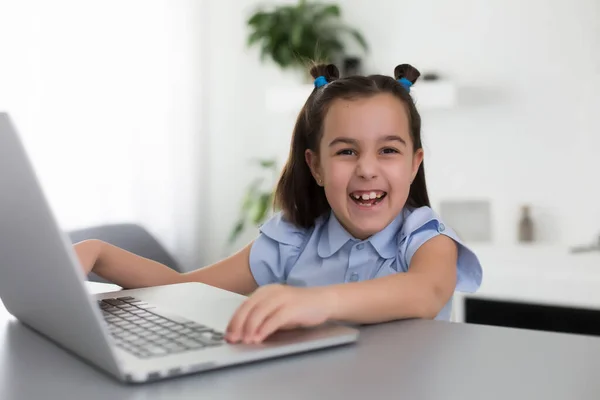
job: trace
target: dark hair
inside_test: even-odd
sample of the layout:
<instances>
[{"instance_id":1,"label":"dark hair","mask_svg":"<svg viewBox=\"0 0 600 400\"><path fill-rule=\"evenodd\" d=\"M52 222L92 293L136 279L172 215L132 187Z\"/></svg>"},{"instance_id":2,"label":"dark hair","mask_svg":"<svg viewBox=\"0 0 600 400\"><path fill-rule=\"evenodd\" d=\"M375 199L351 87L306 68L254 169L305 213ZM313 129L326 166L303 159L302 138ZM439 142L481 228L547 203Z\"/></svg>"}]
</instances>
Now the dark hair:
<instances>
[{"instance_id":1,"label":"dark hair","mask_svg":"<svg viewBox=\"0 0 600 400\"><path fill-rule=\"evenodd\" d=\"M418 70L407 64L398 65L394 71L394 77L380 75L340 77L338 69L335 65L318 64L312 67L310 72L314 79L322 75L328 83L323 87L315 88L304 105L298 116L293 133L290 152L275 191L275 205L282 209L285 219L298 226L306 228L313 226L316 219L331 209L325 195L324 189L316 183L305 160L305 152L308 148L318 154L320 141L322 137L324 118L330 106L335 99L352 99L372 96L382 93L392 94L405 105L409 119L409 128L415 152L422 148L421 137L421 119L409 91L397 80L405 78L414 84L420 75ZM426 185L423 162L421 164L411 186L406 204L411 207L430 206Z\"/></svg>"}]
</instances>

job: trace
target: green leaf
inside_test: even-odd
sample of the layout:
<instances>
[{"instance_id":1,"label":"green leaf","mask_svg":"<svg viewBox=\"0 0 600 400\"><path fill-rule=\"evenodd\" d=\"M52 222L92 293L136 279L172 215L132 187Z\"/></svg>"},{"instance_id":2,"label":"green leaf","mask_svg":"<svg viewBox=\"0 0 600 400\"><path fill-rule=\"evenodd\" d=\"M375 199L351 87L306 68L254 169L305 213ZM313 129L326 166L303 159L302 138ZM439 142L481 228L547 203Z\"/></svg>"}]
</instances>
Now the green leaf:
<instances>
[{"instance_id":1,"label":"green leaf","mask_svg":"<svg viewBox=\"0 0 600 400\"><path fill-rule=\"evenodd\" d=\"M260 186L264 180L263 178L256 178L249 186L246 192L242 205L242 212L248 212L252 207L253 203L255 203L258 197L258 190Z\"/></svg>"},{"instance_id":2,"label":"green leaf","mask_svg":"<svg viewBox=\"0 0 600 400\"><path fill-rule=\"evenodd\" d=\"M291 45L295 47L299 46L302 42L303 26L301 23L297 23L292 26L291 40Z\"/></svg>"},{"instance_id":3,"label":"green leaf","mask_svg":"<svg viewBox=\"0 0 600 400\"><path fill-rule=\"evenodd\" d=\"M234 243L243 231L245 226L245 222L243 218L239 220L238 220L236 224L229 237L228 242L230 245Z\"/></svg>"},{"instance_id":4,"label":"green leaf","mask_svg":"<svg viewBox=\"0 0 600 400\"><path fill-rule=\"evenodd\" d=\"M314 23L315 22L319 22L325 19L332 17L340 17L341 15L341 11L338 5L328 5L318 11L318 13L315 17Z\"/></svg>"},{"instance_id":5,"label":"green leaf","mask_svg":"<svg viewBox=\"0 0 600 400\"><path fill-rule=\"evenodd\" d=\"M276 166L276 161L273 159L269 160L259 160L260 165L265 168L272 169Z\"/></svg>"},{"instance_id":6,"label":"green leaf","mask_svg":"<svg viewBox=\"0 0 600 400\"><path fill-rule=\"evenodd\" d=\"M249 47L255 44L255 43L264 39L264 35L263 33L259 31L255 31L248 37L247 44Z\"/></svg>"},{"instance_id":7,"label":"green leaf","mask_svg":"<svg viewBox=\"0 0 600 400\"><path fill-rule=\"evenodd\" d=\"M257 225L263 222L268 212L271 205L272 193L271 192L267 193L262 193L259 198L257 202L254 203L254 207L251 214L251 219L254 224Z\"/></svg>"},{"instance_id":8,"label":"green leaf","mask_svg":"<svg viewBox=\"0 0 600 400\"><path fill-rule=\"evenodd\" d=\"M247 24L251 26L259 26L265 23L265 21L269 20L271 18L271 14L263 11L259 11L252 15L252 17L248 20Z\"/></svg>"}]
</instances>

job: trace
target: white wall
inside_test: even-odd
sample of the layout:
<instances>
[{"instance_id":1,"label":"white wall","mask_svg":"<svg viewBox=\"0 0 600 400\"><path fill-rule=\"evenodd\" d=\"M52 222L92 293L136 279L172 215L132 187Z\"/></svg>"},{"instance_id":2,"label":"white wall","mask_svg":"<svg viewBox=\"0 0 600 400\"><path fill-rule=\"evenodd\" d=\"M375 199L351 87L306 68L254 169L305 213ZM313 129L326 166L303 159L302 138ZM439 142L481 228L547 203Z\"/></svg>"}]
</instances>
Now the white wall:
<instances>
[{"instance_id":1,"label":"white wall","mask_svg":"<svg viewBox=\"0 0 600 400\"><path fill-rule=\"evenodd\" d=\"M493 239L501 244L515 242L519 205L531 203L542 242L570 245L591 241L600 231L600 187L597 183L600 159L594 157L600 145L600 123L595 116L600 103L600 5L596 0L561 1L473 0L408 2L343 0L341 4L347 20L362 30L371 45L371 52L366 60L367 72L392 73L396 64L410 62L422 71L435 70L459 84L459 104L455 109L422 112L428 182L434 207L443 199L490 199L493 207ZM261 154L286 156L291 119L266 115L262 105L266 87L292 81L271 66L259 65L257 52L245 49L245 19L253 1L238 1L234 4L212 4L213 28L211 67L211 153L220 155L211 159L211 226L213 230L209 259L214 260L222 255L220 248L236 217L230 211L237 209L244 186L252 175L245 167L245 158ZM255 232L249 232L245 240L249 240Z\"/></svg>"},{"instance_id":2,"label":"white wall","mask_svg":"<svg viewBox=\"0 0 600 400\"><path fill-rule=\"evenodd\" d=\"M263 103L267 87L294 82L295 76L259 62L258 51L246 49L246 20L257 0L205 1L52 2L0 0L0 109L12 110L40 169L50 197L65 227L129 219L151 221L151 229L190 267L214 262L228 252L223 248L234 221L245 186L257 171L248 168L250 158L277 155L282 162L287 153L293 117L266 115ZM423 112L428 180L434 204L445 198L489 198L494 204L495 241L513 242L519 204L531 201L537 222L543 226L543 241L568 245L590 240L600 229L600 189L594 184L600 161L593 157L600 143L599 124L595 118L600 90L600 10L595 0L561 1L430 1L409 2L341 0L345 17L364 32L373 49L366 60L369 72L391 73L396 64L409 61L422 70L436 69L454 80L460 87L460 106L452 110ZM237 246L252 238L257 231L250 230Z\"/></svg>"},{"instance_id":3,"label":"white wall","mask_svg":"<svg viewBox=\"0 0 600 400\"><path fill-rule=\"evenodd\" d=\"M423 112L423 134L427 152L427 176L433 202L443 199L482 198L492 200L494 215L494 239L499 242L514 242L519 204L532 203L542 241L570 245L591 240L600 233L600 186L597 174L600 169L600 121L596 118L600 104L600 3L594 0L562 1L471 0L402 2L345 0L343 4L348 20L363 30L372 46L372 52L367 59L369 69L391 73L396 64L409 61L422 70L434 69L454 80L459 86L459 104L455 110Z\"/></svg>"},{"instance_id":4,"label":"white wall","mask_svg":"<svg viewBox=\"0 0 600 400\"><path fill-rule=\"evenodd\" d=\"M204 149L202 126L203 32L206 15L202 11L202 2L191 0L163 1L109 1L83 2L74 0L46 1L37 0L0 1L0 110L10 112L24 138L45 190L63 228L67 230L99 224L118 222L140 222L157 236L188 268L199 264L198 241L198 218L203 216L205 183L201 174L205 158L197 149Z\"/></svg>"},{"instance_id":5,"label":"white wall","mask_svg":"<svg viewBox=\"0 0 600 400\"><path fill-rule=\"evenodd\" d=\"M250 241L256 234L256 229L249 229L233 248L228 249L225 245L236 220L238 211L246 186L261 170L252 166L251 160L262 157L271 157L283 150L287 156L288 137L291 137L291 130L287 126L282 130L279 118L265 114L265 91L268 86L291 81L290 77L271 65L264 65L259 62L258 51L246 49L247 32L246 21L258 2L250 0L237 0L228 2L208 1L206 11L210 17L208 32L209 49L206 54L207 81L207 130L209 134L209 143L207 149L209 155L208 188L205 194L209 204L206 210L209 220L205 227L204 255L207 263L214 262ZM280 128L280 136L272 130Z\"/></svg>"}]
</instances>

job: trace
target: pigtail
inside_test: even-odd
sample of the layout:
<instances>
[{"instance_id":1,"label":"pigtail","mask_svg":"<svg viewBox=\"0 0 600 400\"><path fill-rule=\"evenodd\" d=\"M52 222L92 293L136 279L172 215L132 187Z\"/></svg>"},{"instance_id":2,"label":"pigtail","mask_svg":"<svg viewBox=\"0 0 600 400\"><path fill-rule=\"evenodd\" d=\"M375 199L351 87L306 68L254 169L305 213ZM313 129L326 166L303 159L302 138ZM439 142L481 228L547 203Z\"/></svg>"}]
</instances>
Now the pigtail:
<instances>
[{"instance_id":1,"label":"pigtail","mask_svg":"<svg viewBox=\"0 0 600 400\"><path fill-rule=\"evenodd\" d=\"M396 66L394 70L394 78L398 81L404 78L413 84L415 84L421 74L416 68L409 64L401 64Z\"/></svg>"},{"instance_id":2,"label":"pigtail","mask_svg":"<svg viewBox=\"0 0 600 400\"><path fill-rule=\"evenodd\" d=\"M339 79L340 74L338 68L333 64L313 64L310 70L310 75L315 79L320 76L324 76L326 78L327 82L331 82L335 80Z\"/></svg>"},{"instance_id":3,"label":"pigtail","mask_svg":"<svg viewBox=\"0 0 600 400\"><path fill-rule=\"evenodd\" d=\"M424 161L422 161L419 167L416 175L411 185L407 201L407 205L414 208L425 206L431 207L426 183ZM416 83L421 74L416 68L409 64L399 64L394 70L394 77L409 93L411 87ZM409 116L411 127L413 133L414 151L422 148L421 137L420 133L421 127L420 117L414 106L414 101L407 95L406 103L410 105L409 110Z\"/></svg>"}]
</instances>

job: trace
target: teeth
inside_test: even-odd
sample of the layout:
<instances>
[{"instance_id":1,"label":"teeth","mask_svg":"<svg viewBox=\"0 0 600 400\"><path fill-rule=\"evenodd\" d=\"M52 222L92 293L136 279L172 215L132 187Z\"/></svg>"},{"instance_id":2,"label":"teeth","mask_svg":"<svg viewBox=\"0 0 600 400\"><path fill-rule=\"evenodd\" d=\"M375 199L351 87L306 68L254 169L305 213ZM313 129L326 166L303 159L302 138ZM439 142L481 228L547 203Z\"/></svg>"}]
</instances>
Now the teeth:
<instances>
[{"instance_id":1,"label":"teeth","mask_svg":"<svg viewBox=\"0 0 600 400\"><path fill-rule=\"evenodd\" d=\"M373 191L373 192L361 194L351 194L351 198L352 197L357 200L365 200L379 199L383 197L383 193L377 193Z\"/></svg>"}]
</instances>

